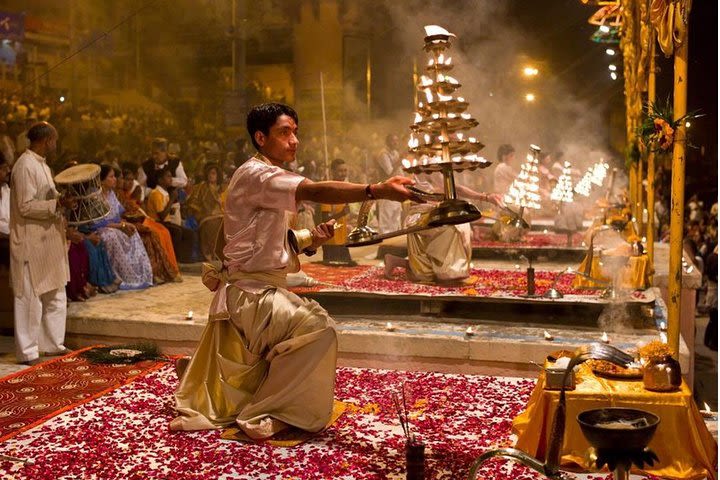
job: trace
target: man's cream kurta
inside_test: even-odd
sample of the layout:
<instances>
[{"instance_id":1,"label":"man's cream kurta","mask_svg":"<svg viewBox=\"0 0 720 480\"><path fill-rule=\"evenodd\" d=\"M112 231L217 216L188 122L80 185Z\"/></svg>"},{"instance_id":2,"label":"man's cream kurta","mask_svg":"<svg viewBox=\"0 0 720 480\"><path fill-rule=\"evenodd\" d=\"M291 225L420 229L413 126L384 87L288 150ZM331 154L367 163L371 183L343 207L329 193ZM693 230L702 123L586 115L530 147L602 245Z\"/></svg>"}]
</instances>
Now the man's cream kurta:
<instances>
[{"instance_id":1,"label":"man's cream kurta","mask_svg":"<svg viewBox=\"0 0 720 480\"><path fill-rule=\"evenodd\" d=\"M171 430L192 430L218 428L236 424L251 438L267 438L289 426L315 432L324 429L332 412L337 346L334 322L318 303L300 298L286 289L285 277L288 272L298 269L297 259L287 245L287 213L295 210L295 190L303 178L267 163L264 159L252 158L236 170L229 185L224 222L226 244L224 252L226 258L222 273L207 267L203 273L203 283L215 293L210 309L209 322L175 393L175 405L179 415L170 424Z\"/></svg>"},{"instance_id":2,"label":"man's cream kurta","mask_svg":"<svg viewBox=\"0 0 720 480\"><path fill-rule=\"evenodd\" d=\"M57 209L57 193L51 172L43 157L28 149L18 159L13 168L11 179L10 227L11 280L15 297L23 296L23 264L28 263L31 283L37 296L64 287L69 280L69 270L64 221Z\"/></svg>"}]
</instances>

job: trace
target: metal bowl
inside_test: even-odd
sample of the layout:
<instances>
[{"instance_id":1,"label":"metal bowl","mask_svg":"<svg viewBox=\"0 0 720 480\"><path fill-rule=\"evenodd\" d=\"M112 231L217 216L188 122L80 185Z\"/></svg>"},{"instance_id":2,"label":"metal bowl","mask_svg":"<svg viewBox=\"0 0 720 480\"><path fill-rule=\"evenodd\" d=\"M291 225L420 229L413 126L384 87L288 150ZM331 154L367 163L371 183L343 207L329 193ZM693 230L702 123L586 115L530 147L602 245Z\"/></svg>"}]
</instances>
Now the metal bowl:
<instances>
[{"instance_id":1,"label":"metal bowl","mask_svg":"<svg viewBox=\"0 0 720 480\"><path fill-rule=\"evenodd\" d=\"M616 407L610 407L583 411L578 415L577 420L585 437L592 446L598 449L625 450L641 450L645 448L653 436L660 420L658 416L646 411L635 409ZM613 428L602 426L612 422L632 422L641 421L645 419L646 425L637 427L625 428Z\"/></svg>"}]
</instances>

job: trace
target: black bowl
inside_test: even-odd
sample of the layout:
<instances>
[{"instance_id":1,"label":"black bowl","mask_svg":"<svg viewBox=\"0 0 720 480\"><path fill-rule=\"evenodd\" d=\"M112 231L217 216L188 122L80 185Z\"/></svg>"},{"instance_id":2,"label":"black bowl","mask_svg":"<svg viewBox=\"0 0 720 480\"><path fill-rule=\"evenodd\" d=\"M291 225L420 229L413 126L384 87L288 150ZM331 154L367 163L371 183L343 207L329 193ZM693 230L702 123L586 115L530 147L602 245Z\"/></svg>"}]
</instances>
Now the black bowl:
<instances>
[{"instance_id":1,"label":"black bowl","mask_svg":"<svg viewBox=\"0 0 720 480\"><path fill-rule=\"evenodd\" d=\"M605 449L642 450L647 446L654 434L660 419L654 414L642 410L616 407L586 410L579 414L577 420L585 437L592 446L599 449ZM617 421L635 421L643 418L647 421L647 425L639 428L609 428L597 425Z\"/></svg>"}]
</instances>

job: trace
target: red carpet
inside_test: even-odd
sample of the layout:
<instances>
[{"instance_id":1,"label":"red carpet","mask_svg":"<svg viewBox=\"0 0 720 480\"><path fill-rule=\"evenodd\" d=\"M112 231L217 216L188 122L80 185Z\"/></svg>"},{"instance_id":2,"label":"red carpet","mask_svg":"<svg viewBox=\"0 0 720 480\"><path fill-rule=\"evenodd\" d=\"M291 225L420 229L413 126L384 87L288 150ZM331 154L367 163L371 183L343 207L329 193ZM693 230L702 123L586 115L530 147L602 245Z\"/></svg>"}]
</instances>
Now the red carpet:
<instances>
[{"instance_id":1,"label":"red carpet","mask_svg":"<svg viewBox=\"0 0 720 480\"><path fill-rule=\"evenodd\" d=\"M404 438L390 395L405 381L411 430L426 446L425 479L464 479L474 458L487 449L510 444L511 419L519 413L526 403L534 381L512 378L338 368L335 398L348 404L345 412L332 427L295 448L274 447L266 444L246 444L220 439L221 431L170 432L167 425L173 416L172 392L178 383L171 366L167 365L105 395L66 411L37 427L0 444L0 453L35 460L34 466L0 461L0 477L19 480L74 478L111 480L118 479L322 479L345 480L368 479L405 479ZM543 478L520 465L498 459L488 462L478 478L527 480ZM608 475L588 475L580 478L607 479Z\"/></svg>"},{"instance_id":2,"label":"red carpet","mask_svg":"<svg viewBox=\"0 0 720 480\"><path fill-rule=\"evenodd\" d=\"M291 289L294 293L300 294L340 288L356 292L392 295L418 295L441 296L451 295L470 296L518 296L527 293L527 283L525 270L512 271L491 269L471 269L470 277L460 284L451 286L422 284L412 282L407 279L406 270L399 268L395 269L393 279L384 278L384 268L368 266L346 267L332 267L319 264L309 263L302 266L303 271L308 275L326 284L313 287L299 287ZM596 290L576 289L572 287L573 275L562 273L555 287L565 295L581 295L587 298L597 297L600 291ZM542 295L551 286L559 272L535 270L536 295Z\"/></svg>"},{"instance_id":3,"label":"red carpet","mask_svg":"<svg viewBox=\"0 0 720 480\"><path fill-rule=\"evenodd\" d=\"M161 367L167 362L145 361L130 365L119 364L103 365L93 365L79 355L86 348L21 371L0 380L0 441L6 440L64 411L91 400L133 380L138 376Z\"/></svg>"}]
</instances>

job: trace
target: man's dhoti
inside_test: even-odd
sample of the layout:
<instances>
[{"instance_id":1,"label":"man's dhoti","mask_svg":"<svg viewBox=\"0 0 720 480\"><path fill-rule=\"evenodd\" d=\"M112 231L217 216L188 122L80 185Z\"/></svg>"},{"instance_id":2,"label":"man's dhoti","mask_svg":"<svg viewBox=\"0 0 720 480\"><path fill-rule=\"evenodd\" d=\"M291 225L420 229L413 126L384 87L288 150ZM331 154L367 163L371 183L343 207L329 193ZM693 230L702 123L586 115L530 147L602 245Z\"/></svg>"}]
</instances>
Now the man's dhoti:
<instances>
[{"instance_id":1,"label":"man's dhoti","mask_svg":"<svg viewBox=\"0 0 720 480\"><path fill-rule=\"evenodd\" d=\"M416 281L425 282L443 281L447 282L463 280L469 276L470 260L472 251L471 242L471 228L468 222L464 224L443 226L407 235L408 258L410 270ZM406 221L405 227L409 227L417 219L417 215L424 213L433 206L425 204L423 205L413 205Z\"/></svg>"},{"instance_id":2,"label":"man's dhoti","mask_svg":"<svg viewBox=\"0 0 720 480\"><path fill-rule=\"evenodd\" d=\"M236 424L251 438L266 438L282 430L288 425L312 432L320 431L328 424L332 413L337 347L337 339L333 321L322 307L315 302L303 299L281 287L269 288L258 293L251 293L232 285L217 290L213 305L227 304L227 318L211 313L211 317L175 394L176 408L180 415L171 422L171 430L214 429Z\"/></svg>"}]
</instances>

